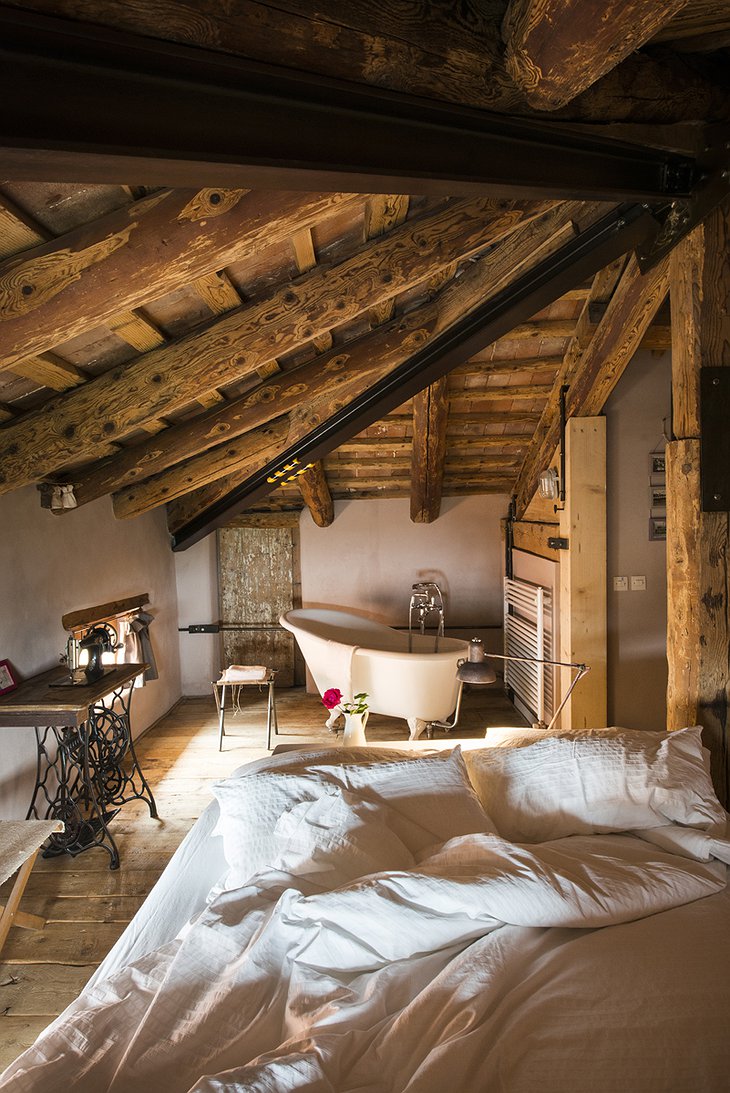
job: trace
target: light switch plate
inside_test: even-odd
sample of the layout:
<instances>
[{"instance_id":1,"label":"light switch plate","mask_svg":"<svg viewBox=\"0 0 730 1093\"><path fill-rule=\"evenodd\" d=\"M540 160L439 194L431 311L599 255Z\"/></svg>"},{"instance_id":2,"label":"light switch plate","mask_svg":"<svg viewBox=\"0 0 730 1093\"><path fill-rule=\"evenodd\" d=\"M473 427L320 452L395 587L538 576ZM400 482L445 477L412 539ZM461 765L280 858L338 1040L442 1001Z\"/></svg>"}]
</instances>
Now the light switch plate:
<instances>
[{"instance_id":1,"label":"light switch plate","mask_svg":"<svg viewBox=\"0 0 730 1093\"><path fill-rule=\"evenodd\" d=\"M637 575L635 576L631 576L630 581L630 589L633 591L646 591L646 575Z\"/></svg>"},{"instance_id":2,"label":"light switch plate","mask_svg":"<svg viewBox=\"0 0 730 1093\"><path fill-rule=\"evenodd\" d=\"M613 590L616 592L628 591L628 577L624 576L613 576Z\"/></svg>"}]
</instances>

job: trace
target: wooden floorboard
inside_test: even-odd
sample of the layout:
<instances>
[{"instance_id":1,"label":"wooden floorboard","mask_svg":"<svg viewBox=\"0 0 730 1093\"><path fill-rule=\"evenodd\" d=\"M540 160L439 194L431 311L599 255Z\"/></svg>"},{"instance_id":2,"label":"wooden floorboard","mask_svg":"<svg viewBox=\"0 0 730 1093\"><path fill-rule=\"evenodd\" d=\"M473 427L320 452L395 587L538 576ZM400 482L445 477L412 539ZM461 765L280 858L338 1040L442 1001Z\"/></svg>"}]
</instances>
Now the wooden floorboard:
<instances>
[{"instance_id":1,"label":"wooden floorboard","mask_svg":"<svg viewBox=\"0 0 730 1093\"><path fill-rule=\"evenodd\" d=\"M38 858L23 897L22 910L48 919L43 932L12 928L0 962L0 1070L15 1058L73 1000L139 908L188 830L212 799L211 784L231 774L238 766L269 754L266 749L266 693L243 687L240 711L227 713L224 749L219 753L217 718L212 696L186 699L135 743L138 757L157 801L160 819L152 819L144 802L126 804L111 826L122 857L120 870L110 871L106 852L97 848L74 857ZM323 726L327 715L318 698L298 688L276 691L280 733L274 744L338 744L342 737L335 737ZM524 725L523 720L497 689L476 688L465 695L460 723L449 739L453 741L483 736L487 725ZM401 720L373 714L366 727L369 741L384 742L408 739L407 725Z\"/></svg>"}]
</instances>

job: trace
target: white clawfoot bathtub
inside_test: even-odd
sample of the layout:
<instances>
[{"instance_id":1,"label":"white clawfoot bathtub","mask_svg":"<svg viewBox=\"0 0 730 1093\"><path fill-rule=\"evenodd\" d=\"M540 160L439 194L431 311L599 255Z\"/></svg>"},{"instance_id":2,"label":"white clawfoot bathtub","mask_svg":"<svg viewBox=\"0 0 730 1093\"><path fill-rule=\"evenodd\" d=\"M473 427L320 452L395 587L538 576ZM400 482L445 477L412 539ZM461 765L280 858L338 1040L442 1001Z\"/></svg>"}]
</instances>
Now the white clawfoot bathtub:
<instances>
[{"instance_id":1,"label":"white clawfoot bathtub","mask_svg":"<svg viewBox=\"0 0 730 1093\"><path fill-rule=\"evenodd\" d=\"M452 638L439 638L439 652L434 652L434 636L413 634L413 652L408 652L408 634L344 610L319 608L290 610L280 617L280 624L294 635L321 695L330 688L339 688L345 701L351 700L355 693L367 692L369 712L404 718L408 722L411 739L416 739L426 728L429 722L445 720L455 709L458 696L457 662L468 655L468 642ZM336 718L336 713L326 722L331 729Z\"/></svg>"}]
</instances>

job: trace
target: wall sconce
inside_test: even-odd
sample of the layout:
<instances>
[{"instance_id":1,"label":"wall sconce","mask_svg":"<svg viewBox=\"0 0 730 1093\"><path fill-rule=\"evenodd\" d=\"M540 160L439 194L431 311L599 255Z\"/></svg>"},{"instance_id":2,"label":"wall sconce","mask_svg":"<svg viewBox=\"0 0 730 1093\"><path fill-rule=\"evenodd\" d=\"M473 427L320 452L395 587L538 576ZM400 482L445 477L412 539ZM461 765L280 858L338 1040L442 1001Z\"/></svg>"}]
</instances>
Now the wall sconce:
<instances>
[{"instance_id":1,"label":"wall sconce","mask_svg":"<svg viewBox=\"0 0 730 1093\"><path fill-rule=\"evenodd\" d=\"M541 497L546 499L557 500L560 495L558 471L554 468L550 468L541 472L539 476L539 493Z\"/></svg>"}]
</instances>

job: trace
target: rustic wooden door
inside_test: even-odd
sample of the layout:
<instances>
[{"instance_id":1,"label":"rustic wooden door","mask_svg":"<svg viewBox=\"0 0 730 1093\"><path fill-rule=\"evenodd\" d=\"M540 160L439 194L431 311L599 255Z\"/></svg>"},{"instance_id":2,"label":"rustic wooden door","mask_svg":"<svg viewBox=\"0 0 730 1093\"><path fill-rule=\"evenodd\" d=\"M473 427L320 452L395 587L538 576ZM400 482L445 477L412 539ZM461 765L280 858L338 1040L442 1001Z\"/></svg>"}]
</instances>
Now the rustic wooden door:
<instances>
[{"instance_id":1,"label":"rustic wooden door","mask_svg":"<svg viewBox=\"0 0 730 1093\"><path fill-rule=\"evenodd\" d=\"M262 664L277 670L276 685L287 687L294 684L294 645L292 635L279 626L278 620L281 613L299 605L298 580L297 529L289 527L230 527L217 532L220 618L223 624L241 628L222 631L223 664Z\"/></svg>"}]
</instances>

